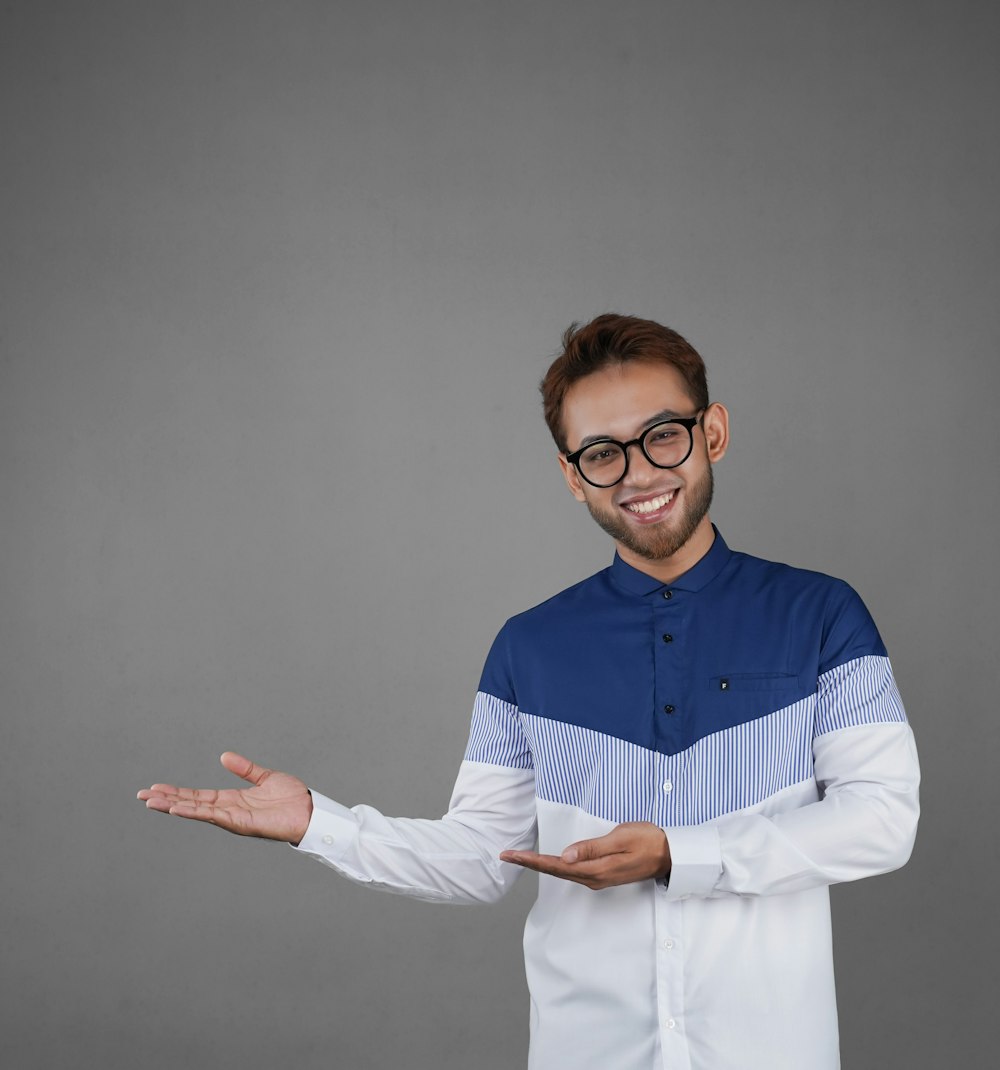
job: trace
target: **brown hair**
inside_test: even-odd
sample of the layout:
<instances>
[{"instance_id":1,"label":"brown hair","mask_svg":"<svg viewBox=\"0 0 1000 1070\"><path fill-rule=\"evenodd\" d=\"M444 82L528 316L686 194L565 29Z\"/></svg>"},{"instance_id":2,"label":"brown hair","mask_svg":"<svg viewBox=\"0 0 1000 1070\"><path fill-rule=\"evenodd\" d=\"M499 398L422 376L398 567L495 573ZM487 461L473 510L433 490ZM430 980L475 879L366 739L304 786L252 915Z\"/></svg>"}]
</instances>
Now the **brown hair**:
<instances>
[{"instance_id":1,"label":"brown hair","mask_svg":"<svg viewBox=\"0 0 1000 1070\"><path fill-rule=\"evenodd\" d=\"M610 365L639 361L668 364L679 372L697 409L705 409L709 403L705 366L698 352L677 332L653 321L611 313L598 316L583 327L572 323L562 337L563 350L549 368L540 386L545 420L558 448L566 453L567 447L561 422L562 405L568 389L579 380Z\"/></svg>"}]
</instances>

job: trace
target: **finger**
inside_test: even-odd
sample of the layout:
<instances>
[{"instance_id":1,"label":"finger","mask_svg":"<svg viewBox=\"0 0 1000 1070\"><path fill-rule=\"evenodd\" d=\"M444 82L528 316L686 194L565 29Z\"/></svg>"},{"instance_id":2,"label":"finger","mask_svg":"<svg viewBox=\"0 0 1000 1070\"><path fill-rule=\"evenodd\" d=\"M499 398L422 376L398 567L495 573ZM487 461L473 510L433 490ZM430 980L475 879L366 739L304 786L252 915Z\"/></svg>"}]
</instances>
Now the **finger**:
<instances>
[{"instance_id":1,"label":"finger","mask_svg":"<svg viewBox=\"0 0 1000 1070\"><path fill-rule=\"evenodd\" d=\"M178 800L176 789L169 792L155 789L143 789L137 793L137 799L147 803L153 800L157 800L162 803L163 802L171 803Z\"/></svg>"},{"instance_id":2,"label":"finger","mask_svg":"<svg viewBox=\"0 0 1000 1070\"><path fill-rule=\"evenodd\" d=\"M509 851L501 853L500 859L540 873L585 883L593 879L593 875L586 871L578 869L565 863L559 856L551 855L545 855L534 852Z\"/></svg>"},{"instance_id":3,"label":"finger","mask_svg":"<svg viewBox=\"0 0 1000 1070\"><path fill-rule=\"evenodd\" d=\"M272 770L256 764L249 759L235 752L227 751L220 756L220 762L224 767L235 775L256 785L260 784Z\"/></svg>"},{"instance_id":4,"label":"finger","mask_svg":"<svg viewBox=\"0 0 1000 1070\"><path fill-rule=\"evenodd\" d=\"M504 851L499 856L501 860L540 872L547 871L547 867L560 864L559 856L545 855L530 851Z\"/></svg>"},{"instance_id":5,"label":"finger","mask_svg":"<svg viewBox=\"0 0 1000 1070\"><path fill-rule=\"evenodd\" d=\"M217 792L197 792L187 789L189 797L179 796L178 792L186 789L173 789L169 792L162 792L151 789L145 789L136 794L138 798L145 802L147 809L178 816L193 817L204 820L206 814L229 813L211 804L213 799L199 800L193 797L199 795L216 797Z\"/></svg>"},{"instance_id":6,"label":"finger","mask_svg":"<svg viewBox=\"0 0 1000 1070\"><path fill-rule=\"evenodd\" d=\"M229 831L236 831L238 826L230 811L203 803L185 803L172 804L166 812L173 816L212 824Z\"/></svg>"},{"instance_id":7,"label":"finger","mask_svg":"<svg viewBox=\"0 0 1000 1070\"><path fill-rule=\"evenodd\" d=\"M535 852L507 850L500 853L499 857L503 861L515 864L527 866L531 863L543 857Z\"/></svg>"},{"instance_id":8,"label":"finger","mask_svg":"<svg viewBox=\"0 0 1000 1070\"><path fill-rule=\"evenodd\" d=\"M214 802L219 792L215 789L203 789L181 788L172 785L162 784L153 784L150 789L144 789L137 794L137 798L147 799L153 796L159 796L178 801L181 800L195 802Z\"/></svg>"},{"instance_id":9,"label":"finger","mask_svg":"<svg viewBox=\"0 0 1000 1070\"><path fill-rule=\"evenodd\" d=\"M533 870L537 873L548 873L553 876L563 876L567 868L564 862L556 855L540 855L533 851L505 851L501 856L501 861L512 862L514 866L522 866L526 869Z\"/></svg>"}]
</instances>

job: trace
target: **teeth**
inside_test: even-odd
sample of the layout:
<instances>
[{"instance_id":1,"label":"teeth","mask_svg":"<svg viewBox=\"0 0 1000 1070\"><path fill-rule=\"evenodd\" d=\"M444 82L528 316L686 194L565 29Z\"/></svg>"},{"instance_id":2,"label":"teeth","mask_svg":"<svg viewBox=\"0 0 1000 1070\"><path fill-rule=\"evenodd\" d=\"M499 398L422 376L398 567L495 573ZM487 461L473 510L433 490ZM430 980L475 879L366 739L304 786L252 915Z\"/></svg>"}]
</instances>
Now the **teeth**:
<instances>
[{"instance_id":1,"label":"teeth","mask_svg":"<svg viewBox=\"0 0 1000 1070\"><path fill-rule=\"evenodd\" d=\"M646 514L658 510L671 501L674 496L675 492L670 492L645 502L635 503L631 503L625 506L629 511L639 514Z\"/></svg>"}]
</instances>

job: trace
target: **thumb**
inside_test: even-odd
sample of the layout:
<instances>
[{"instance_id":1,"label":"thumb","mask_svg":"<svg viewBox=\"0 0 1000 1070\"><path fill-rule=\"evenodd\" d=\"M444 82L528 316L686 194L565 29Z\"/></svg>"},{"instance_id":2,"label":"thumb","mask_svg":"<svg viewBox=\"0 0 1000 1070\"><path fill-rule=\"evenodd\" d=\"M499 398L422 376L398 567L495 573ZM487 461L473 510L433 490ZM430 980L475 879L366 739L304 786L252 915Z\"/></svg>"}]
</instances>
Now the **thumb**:
<instances>
[{"instance_id":1,"label":"thumb","mask_svg":"<svg viewBox=\"0 0 1000 1070\"><path fill-rule=\"evenodd\" d=\"M565 848L560 856L562 861L570 864L578 862L591 861L601 857L606 853L601 843L605 837L592 840L579 841Z\"/></svg>"},{"instance_id":2,"label":"thumb","mask_svg":"<svg viewBox=\"0 0 1000 1070\"><path fill-rule=\"evenodd\" d=\"M246 757L234 752L226 751L220 757L220 762L226 769L235 775L256 785L260 784L272 770L256 764Z\"/></svg>"}]
</instances>

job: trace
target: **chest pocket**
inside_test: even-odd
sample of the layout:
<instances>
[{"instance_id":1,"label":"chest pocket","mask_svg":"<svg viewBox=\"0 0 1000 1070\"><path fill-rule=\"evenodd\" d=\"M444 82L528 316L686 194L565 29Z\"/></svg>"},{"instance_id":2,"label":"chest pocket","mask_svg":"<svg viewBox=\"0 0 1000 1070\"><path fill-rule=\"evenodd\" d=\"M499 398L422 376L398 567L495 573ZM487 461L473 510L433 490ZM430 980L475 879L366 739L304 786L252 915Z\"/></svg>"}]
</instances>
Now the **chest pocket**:
<instances>
[{"instance_id":1,"label":"chest pocket","mask_svg":"<svg viewBox=\"0 0 1000 1070\"><path fill-rule=\"evenodd\" d=\"M801 676L793 673L766 672L722 674L711 678L704 699L705 721L702 725L710 731L723 730L764 717L794 704L805 697L810 689L803 687Z\"/></svg>"},{"instance_id":2,"label":"chest pocket","mask_svg":"<svg viewBox=\"0 0 1000 1070\"><path fill-rule=\"evenodd\" d=\"M800 678L797 674L781 673L735 673L713 677L710 682L711 690L717 692L753 693L768 692L794 692L800 690Z\"/></svg>"}]
</instances>

